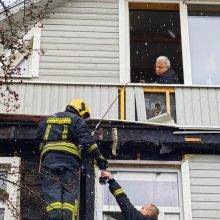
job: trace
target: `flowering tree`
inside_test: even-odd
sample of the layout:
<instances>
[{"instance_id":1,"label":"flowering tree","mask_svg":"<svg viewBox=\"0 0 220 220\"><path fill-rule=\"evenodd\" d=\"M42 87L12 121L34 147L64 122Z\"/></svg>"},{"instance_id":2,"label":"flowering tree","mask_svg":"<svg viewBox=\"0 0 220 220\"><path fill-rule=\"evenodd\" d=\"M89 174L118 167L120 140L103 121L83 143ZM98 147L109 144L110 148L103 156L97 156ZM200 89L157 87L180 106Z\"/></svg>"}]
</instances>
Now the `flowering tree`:
<instances>
[{"instance_id":1,"label":"flowering tree","mask_svg":"<svg viewBox=\"0 0 220 220\"><path fill-rule=\"evenodd\" d=\"M11 11L10 7L6 4L4 0L0 0L0 7L2 10L2 12L0 8L0 15L3 15L3 19L0 23L0 45L2 45L5 52L7 52L0 56L0 94L0 103L6 107L6 112L13 111L19 108L19 102L18 104L19 97L18 93L12 88L13 83L13 79L14 79L20 76L23 70L15 65L16 53L23 54L24 59L28 59L32 52L32 48L29 46L28 41L24 37L34 24L41 23L40 27L43 27L42 20L47 17L49 6L52 1L47 0L44 6L37 6L30 0L24 1L23 6L23 12L22 19L17 21ZM40 54L43 51L39 51ZM22 83L22 81L19 82Z\"/></svg>"}]
</instances>

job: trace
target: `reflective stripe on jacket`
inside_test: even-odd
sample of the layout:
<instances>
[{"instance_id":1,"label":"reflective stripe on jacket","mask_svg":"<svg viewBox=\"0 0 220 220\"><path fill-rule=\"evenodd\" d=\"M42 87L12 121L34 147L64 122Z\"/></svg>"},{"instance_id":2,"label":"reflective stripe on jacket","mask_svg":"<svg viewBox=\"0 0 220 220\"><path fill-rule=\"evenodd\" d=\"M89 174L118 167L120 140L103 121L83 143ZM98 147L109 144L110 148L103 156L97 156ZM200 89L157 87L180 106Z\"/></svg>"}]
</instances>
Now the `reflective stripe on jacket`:
<instances>
[{"instance_id":1,"label":"reflective stripe on jacket","mask_svg":"<svg viewBox=\"0 0 220 220\"><path fill-rule=\"evenodd\" d=\"M81 159L81 155L80 154L79 149L75 144L68 142L64 142L64 141L62 142L49 142L44 145L41 150L41 156L42 156L49 151L58 151L67 152L71 154L72 154L80 159Z\"/></svg>"}]
</instances>

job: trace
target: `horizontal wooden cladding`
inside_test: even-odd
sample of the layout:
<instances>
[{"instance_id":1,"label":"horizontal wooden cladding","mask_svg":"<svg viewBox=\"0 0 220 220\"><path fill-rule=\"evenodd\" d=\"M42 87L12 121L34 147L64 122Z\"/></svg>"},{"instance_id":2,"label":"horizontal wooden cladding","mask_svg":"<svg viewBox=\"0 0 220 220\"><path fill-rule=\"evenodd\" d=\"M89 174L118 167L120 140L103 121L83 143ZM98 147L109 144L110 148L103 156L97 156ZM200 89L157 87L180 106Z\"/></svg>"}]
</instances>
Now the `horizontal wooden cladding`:
<instances>
[{"instance_id":1,"label":"horizontal wooden cladding","mask_svg":"<svg viewBox=\"0 0 220 220\"><path fill-rule=\"evenodd\" d=\"M43 31L57 31L80 32L95 32L100 33L98 32L107 33L118 33L119 31L119 27L105 26L87 26L83 25L83 26L62 25L44 25Z\"/></svg>"},{"instance_id":2,"label":"horizontal wooden cladding","mask_svg":"<svg viewBox=\"0 0 220 220\"><path fill-rule=\"evenodd\" d=\"M67 63L80 63L91 64L89 63L98 64L119 64L119 59L117 58L95 57L80 57L76 56L74 57L52 56L41 56L41 62L44 63L60 63L58 62Z\"/></svg>"},{"instance_id":3,"label":"horizontal wooden cladding","mask_svg":"<svg viewBox=\"0 0 220 220\"><path fill-rule=\"evenodd\" d=\"M193 185L192 184L191 189L192 194L197 193L197 195L204 193L209 194L213 194L217 193L220 194L220 186L203 186L197 185Z\"/></svg>"},{"instance_id":4,"label":"horizontal wooden cladding","mask_svg":"<svg viewBox=\"0 0 220 220\"><path fill-rule=\"evenodd\" d=\"M94 14L90 13L86 14L74 14L71 12L67 13L61 12L55 12L54 14L50 14L49 16L52 20L53 18L60 19L66 19L83 20L107 20L118 21L119 19L119 15L117 14ZM67 11L70 11L70 9L67 9Z\"/></svg>"},{"instance_id":5,"label":"horizontal wooden cladding","mask_svg":"<svg viewBox=\"0 0 220 220\"><path fill-rule=\"evenodd\" d=\"M106 51L119 52L119 47L116 43L116 45L106 45L90 44L84 45L86 44L73 44L75 43L69 44L59 44L55 43L51 44L47 43L48 44L42 43L41 44L41 48L47 48L47 50L66 50L83 51Z\"/></svg>"},{"instance_id":6,"label":"horizontal wooden cladding","mask_svg":"<svg viewBox=\"0 0 220 220\"><path fill-rule=\"evenodd\" d=\"M118 95L118 86L86 85L67 85L33 84L14 84L13 88L19 95L19 104L22 106L18 109L17 113L37 115L47 115L52 114L56 112L64 110L66 106L72 99L77 98L81 98L90 106L92 118L102 118L107 109L105 107L110 106L114 100ZM105 118L108 119L118 119L118 100L116 100L114 104L108 112ZM2 106L0 106L0 111L5 113L5 108Z\"/></svg>"},{"instance_id":7,"label":"horizontal wooden cladding","mask_svg":"<svg viewBox=\"0 0 220 220\"><path fill-rule=\"evenodd\" d=\"M155 10L172 11L178 11L179 9L179 4L169 3L138 3L130 2L129 5L129 9L133 9L146 10Z\"/></svg>"},{"instance_id":8,"label":"horizontal wooden cladding","mask_svg":"<svg viewBox=\"0 0 220 220\"><path fill-rule=\"evenodd\" d=\"M190 183L191 185L195 185L200 186L198 185L215 186L219 186L220 184L220 178L216 177L217 178L206 178L203 177L199 178L190 178Z\"/></svg>"},{"instance_id":9,"label":"horizontal wooden cladding","mask_svg":"<svg viewBox=\"0 0 220 220\"><path fill-rule=\"evenodd\" d=\"M76 51L60 50L59 51L59 52L55 50L45 50L45 55L48 56L55 56L72 57L97 57L114 58L118 58L119 56L118 52L112 51L80 51L74 50Z\"/></svg>"},{"instance_id":10,"label":"horizontal wooden cladding","mask_svg":"<svg viewBox=\"0 0 220 220\"><path fill-rule=\"evenodd\" d=\"M39 81L38 79L35 81L56 82L63 83L67 82L88 83L88 81L91 83L97 83L97 81L100 83L106 83L106 81L109 83L118 83L119 81L119 74L115 76L116 72L117 71L97 71L96 70L96 75L93 70L61 70L47 69L43 69L40 71L41 77ZM107 73L108 72L108 74L104 74ZM101 74L104 73L103 75Z\"/></svg>"},{"instance_id":11,"label":"horizontal wooden cladding","mask_svg":"<svg viewBox=\"0 0 220 220\"><path fill-rule=\"evenodd\" d=\"M94 14L98 15L96 14L107 15L114 15L118 14L118 9L99 8L72 8L64 7L60 7L53 11L55 13L67 13L82 14L80 15L87 14Z\"/></svg>"},{"instance_id":12,"label":"horizontal wooden cladding","mask_svg":"<svg viewBox=\"0 0 220 220\"><path fill-rule=\"evenodd\" d=\"M113 2L97 1L89 1L85 2L81 1L77 1L73 0L75 1L70 1L64 4L64 6L68 7L83 8L103 8L114 9L118 8L117 3L118 2Z\"/></svg>"},{"instance_id":13,"label":"horizontal wooden cladding","mask_svg":"<svg viewBox=\"0 0 220 220\"><path fill-rule=\"evenodd\" d=\"M220 162L211 162L207 163L209 162L202 163L198 162L193 162L191 161L189 162L190 170L219 170L220 172Z\"/></svg>"},{"instance_id":14,"label":"horizontal wooden cladding","mask_svg":"<svg viewBox=\"0 0 220 220\"><path fill-rule=\"evenodd\" d=\"M205 193L199 194L194 194L193 192L191 199L192 197L192 201L199 202L199 201L203 201L210 202L208 201L212 202L217 201L215 202L220 202L220 193L218 194L209 194Z\"/></svg>"},{"instance_id":15,"label":"horizontal wooden cladding","mask_svg":"<svg viewBox=\"0 0 220 220\"><path fill-rule=\"evenodd\" d=\"M47 37L56 37L73 38L86 38L103 39L101 38L108 39L117 39L119 38L119 34L117 33L110 33L92 32L71 32L71 30L69 31L43 31L42 33L42 37L46 36Z\"/></svg>"},{"instance_id":16,"label":"horizontal wooden cladding","mask_svg":"<svg viewBox=\"0 0 220 220\"><path fill-rule=\"evenodd\" d=\"M110 70L119 71L119 65L105 64L94 64L76 63L41 63L40 66L40 68L46 68L57 69L61 70L61 71L66 69L73 70Z\"/></svg>"},{"instance_id":17,"label":"horizontal wooden cladding","mask_svg":"<svg viewBox=\"0 0 220 220\"><path fill-rule=\"evenodd\" d=\"M220 178L220 170L205 170L207 171L201 170L190 170L190 177L208 177L213 178L211 177L216 177ZM220 164L219 165L220 167Z\"/></svg>"},{"instance_id":18,"label":"horizontal wooden cladding","mask_svg":"<svg viewBox=\"0 0 220 220\"><path fill-rule=\"evenodd\" d=\"M212 212L207 210L207 209L204 208L203 210L193 210L192 212L193 220L197 219L198 217L198 220L219 220L220 218L220 210L213 210Z\"/></svg>"},{"instance_id":19,"label":"horizontal wooden cladding","mask_svg":"<svg viewBox=\"0 0 220 220\"><path fill-rule=\"evenodd\" d=\"M98 38L94 39L96 38L71 38L53 37L47 37L45 36L41 38L41 42L44 43L48 43L52 44L53 43L68 44L68 45L73 43L77 44L77 43L86 45L87 44L105 45L115 45L119 43L119 39L109 39L101 38L103 39Z\"/></svg>"},{"instance_id":20,"label":"horizontal wooden cladding","mask_svg":"<svg viewBox=\"0 0 220 220\"><path fill-rule=\"evenodd\" d=\"M98 77L99 83L102 78L104 78L104 82L106 82L106 78L108 78L108 82L109 82L109 78L113 78L116 79L117 77L119 82L119 73L118 71L106 70L67 70L63 70L53 69L41 68L40 72L41 76L56 76L55 81L58 81L57 77L61 76L63 80L61 81L65 81L65 77L66 79L70 79L71 80L66 82L68 82L72 81L71 78L78 77L82 77L87 78L91 77ZM49 81L53 79L53 77L50 78ZM96 78L96 82L97 82L97 78ZM62 72L62 76L61 74Z\"/></svg>"},{"instance_id":21,"label":"horizontal wooden cladding","mask_svg":"<svg viewBox=\"0 0 220 220\"><path fill-rule=\"evenodd\" d=\"M54 25L64 25L81 26L101 26L118 27L119 23L118 21L104 20L105 21L100 20L96 20L96 21L88 19L89 20L80 20L62 19L51 19L49 18L44 20L44 24L49 25L49 24Z\"/></svg>"},{"instance_id":22,"label":"horizontal wooden cladding","mask_svg":"<svg viewBox=\"0 0 220 220\"><path fill-rule=\"evenodd\" d=\"M215 211L213 210L218 210L220 206L220 202L216 202L216 201L211 202L204 201L202 202L193 202L192 204L192 208L198 210L211 210ZM220 215L220 211L219 209L219 213Z\"/></svg>"},{"instance_id":23,"label":"horizontal wooden cladding","mask_svg":"<svg viewBox=\"0 0 220 220\"><path fill-rule=\"evenodd\" d=\"M201 163L205 162L210 163L220 163L220 155L204 155L206 156L202 155L188 154L186 154L185 156L184 154L184 159L186 159L190 161L190 163Z\"/></svg>"}]
</instances>

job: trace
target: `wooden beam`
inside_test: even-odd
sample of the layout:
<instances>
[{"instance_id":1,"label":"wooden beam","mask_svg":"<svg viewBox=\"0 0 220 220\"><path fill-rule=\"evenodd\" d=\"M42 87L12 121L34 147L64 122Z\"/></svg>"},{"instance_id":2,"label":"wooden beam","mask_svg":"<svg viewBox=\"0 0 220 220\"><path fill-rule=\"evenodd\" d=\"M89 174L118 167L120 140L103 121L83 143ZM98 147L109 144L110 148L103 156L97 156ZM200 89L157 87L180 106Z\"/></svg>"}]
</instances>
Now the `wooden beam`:
<instances>
[{"instance_id":1,"label":"wooden beam","mask_svg":"<svg viewBox=\"0 0 220 220\"><path fill-rule=\"evenodd\" d=\"M129 5L129 9L146 10L155 10L172 11L179 11L179 4L169 3L170 4L164 3L140 3L130 2Z\"/></svg>"},{"instance_id":2,"label":"wooden beam","mask_svg":"<svg viewBox=\"0 0 220 220\"><path fill-rule=\"evenodd\" d=\"M149 92L154 93L166 93L166 91L169 91L171 93L175 93L175 88L173 87L144 87L144 92L146 92L151 93Z\"/></svg>"}]
</instances>

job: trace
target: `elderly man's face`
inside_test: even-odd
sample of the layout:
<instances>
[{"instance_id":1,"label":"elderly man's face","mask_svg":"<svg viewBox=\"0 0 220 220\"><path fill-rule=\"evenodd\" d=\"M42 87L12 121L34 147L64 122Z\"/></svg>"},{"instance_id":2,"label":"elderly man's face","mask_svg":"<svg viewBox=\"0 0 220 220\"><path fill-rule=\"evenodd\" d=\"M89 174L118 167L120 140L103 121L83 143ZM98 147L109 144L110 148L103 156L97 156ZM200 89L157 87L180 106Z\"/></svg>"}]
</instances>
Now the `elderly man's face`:
<instances>
[{"instance_id":1,"label":"elderly man's face","mask_svg":"<svg viewBox=\"0 0 220 220\"><path fill-rule=\"evenodd\" d=\"M165 62L157 62L156 65L156 75L160 75L167 71L169 68Z\"/></svg>"}]
</instances>

